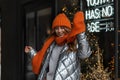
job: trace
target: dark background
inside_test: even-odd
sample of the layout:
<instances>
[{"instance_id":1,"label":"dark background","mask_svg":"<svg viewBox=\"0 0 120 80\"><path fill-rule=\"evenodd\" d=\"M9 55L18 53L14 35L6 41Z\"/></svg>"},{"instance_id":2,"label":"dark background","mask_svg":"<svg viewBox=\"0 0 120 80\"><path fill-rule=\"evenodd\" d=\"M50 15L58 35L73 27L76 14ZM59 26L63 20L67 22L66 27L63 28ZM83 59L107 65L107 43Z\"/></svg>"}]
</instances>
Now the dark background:
<instances>
[{"instance_id":1,"label":"dark background","mask_svg":"<svg viewBox=\"0 0 120 80\"><path fill-rule=\"evenodd\" d=\"M25 24L26 26L25 16L26 18L25 14L32 11L35 11L49 7L53 8L52 9L51 18L50 24L59 9L56 5L56 0L21 0L0 0L0 15L2 15L2 24L1 22L2 28L2 44L1 42L2 48L2 63L1 61L2 67L1 76L1 80L24 80L25 78L25 62L24 47L26 44L26 38L25 33L26 35L26 29ZM119 14L120 14L119 5L120 2L117 0L115 0L115 7L119 8L116 10L115 17L116 25L115 23L116 29L115 35L116 36L112 35L114 39L115 37L115 51L116 49L115 53L117 57L115 59L115 68L116 78L119 77L120 79L120 51L118 52L116 51L120 50L120 46L117 45L120 44L120 38L119 40L120 32L117 32L117 28L118 29L120 30L119 24L120 26L120 18L118 18ZM42 47L39 45L42 45L42 42L38 42L38 46L37 44L36 48ZM42 33L45 33L45 29L47 28L41 27ZM111 35L108 36L107 35L107 34L105 36L104 34L103 40L106 36L109 38ZM42 35L37 35L37 36L41 37L45 37ZM103 46L101 47L108 49L107 47ZM107 53L110 51L106 51ZM109 41L108 43L105 44L109 44ZM36 25L36 20L35 23ZM38 38L37 40L39 40ZM107 56L106 54L105 56Z\"/></svg>"},{"instance_id":2,"label":"dark background","mask_svg":"<svg viewBox=\"0 0 120 80\"><path fill-rule=\"evenodd\" d=\"M25 64L24 45L25 47L26 40L25 36L26 32L24 31L26 31L25 24L26 26L25 19L25 15L27 12L34 11L46 8L47 7L53 7L54 9L54 5L50 5L55 3L51 0L47 1L48 0L0 0L0 6L1 12L0 12L2 16L2 48L2 75L1 80L24 80L25 78L25 67L24 69ZM52 11L53 13L51 19L51 21L53 16L54 18L54 11ZM43 31L44 33L44 30Z\"/></svg>"}]
</instances>

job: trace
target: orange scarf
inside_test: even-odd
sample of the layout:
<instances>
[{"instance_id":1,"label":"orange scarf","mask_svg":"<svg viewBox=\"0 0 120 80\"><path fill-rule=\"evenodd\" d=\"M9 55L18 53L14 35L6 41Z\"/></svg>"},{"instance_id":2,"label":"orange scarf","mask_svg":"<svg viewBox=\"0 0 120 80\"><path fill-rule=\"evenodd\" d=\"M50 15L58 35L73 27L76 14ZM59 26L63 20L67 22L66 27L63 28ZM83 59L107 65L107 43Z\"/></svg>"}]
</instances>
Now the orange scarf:
<instances>
[{"instance_id":1,"label":"orange scarf","mask_svg":"<svg viewBox=\"0 0 120 80\"><path fill-rule=\"evenodd\" d=\"M39 70L41 67L42 62L44 58L44 56L46 52L46 51L54 40L55 40L57 44L61 46L62 45L64 45L67 41L67 39L68 35L66 35L62 37L51 36L44 44L41 50L37 52L37 54L33 57L32 62L33 72L36 74L38 74L40 70Z\"/></svg>"},{"instance_id":2,"label":"orange scarf","mask_svg":"<svg viewBox=\"0 0 120 80\"><path fill-rule=\"evenodd\" d=\"M65 35L62 37L57 37L56 35L55 40L55 41L59 46L64 45L67 41L68 34L66 35Z\"/></svg>"},{"instance_id":3,"label":"orange scarf","mask_svg":"<svg viewBox=\"0 0 120 80\"><path fill-rule=\"evenodd\" d=\"M44 44L41 50L37 52L37 54L33 57L32 62L32 68L34 69L32 69L35 74L39 74L39 70L40 71L39 69L41 68L41 66L45 53L46 53L46 51L50 45L54 40L55 37L53 36L51 36Z\"/></svg>"},{"instance_id":4,"label":"orange scarf","mask_svg":"<svg viewBox=\"0 0 120 80\"><path fill-rule=\"evenodd\" d=\"M64 45L65 43L69 43L75 40L76 37L76 34L80 33L78 31L77 33L75 32L71 33L75 35L75 36L68 35L70 34L63 36L65 37L59 37L51 36L44 44L41 50L39 51L38 52L33 58L32 61L32 68L34 69L32 69L35 74L39 74L39 72L41 68L42 62L44 58L44 56L46 52L46 51L52 43L54 40L55 40L58 45Z\"/></svg>"}]
</instances>

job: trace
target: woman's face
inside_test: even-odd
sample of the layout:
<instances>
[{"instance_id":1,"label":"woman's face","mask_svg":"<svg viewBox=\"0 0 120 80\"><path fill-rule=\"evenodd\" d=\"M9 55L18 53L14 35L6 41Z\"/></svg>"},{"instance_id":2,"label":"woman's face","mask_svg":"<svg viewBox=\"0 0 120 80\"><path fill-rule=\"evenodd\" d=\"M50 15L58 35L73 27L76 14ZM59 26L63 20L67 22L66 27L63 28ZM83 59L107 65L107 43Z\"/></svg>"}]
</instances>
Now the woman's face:
<instances>
[{"instance_id":1,"label":"woman's face","mask_svg":"<svg viewBox=\"0 0 120 80\"><path fill-rule=\"evenodd\" d=\"M57 27L54 29L57 36L59 37L63 37L66 33L65 28L63 27Z\"/></svg>"}]
</instances>

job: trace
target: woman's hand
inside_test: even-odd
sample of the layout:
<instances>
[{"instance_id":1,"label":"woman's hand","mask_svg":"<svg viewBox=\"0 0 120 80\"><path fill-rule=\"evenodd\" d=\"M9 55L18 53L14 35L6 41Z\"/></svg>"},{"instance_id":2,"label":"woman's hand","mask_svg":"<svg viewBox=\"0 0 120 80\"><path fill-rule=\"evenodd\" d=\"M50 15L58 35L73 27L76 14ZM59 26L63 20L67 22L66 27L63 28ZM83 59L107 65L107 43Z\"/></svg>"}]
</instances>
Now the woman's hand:
<instances>
[{"instance_id":1,"label":"woman's hand","mask_svg":"<svg viewBox=\"0 0 120 80\"><path fill-rule=\"evenodd\" d=\"M79 32L80 33L85 32L86 28L84 21L84 13L81 11L79 11L75 13L73 20L73 30Z\"/></svg>"},{"instance_id":2,"label":"woman's hand","mask_svg":"<svg viewBox=\"0 0 120 80\"><path fill-rule=\"evenodd\" d=\"M29 53L31 51L32 47L30 46L25 46L25 53Z\"/></svg>"},{"instance_id":3,"label":"woman's hand","mask_svg":"<svg viewBox=\"0 0 120 80\"><path fill-rule=\"evenodd\" d=\"M71 31L67 40L70 41L68 40L72 39L77 35L83 32L85 32L86 28L84 21L84 15L82 11L79 11L75 13L73 20L73 27Z\"/></svg>"}]
</instances>

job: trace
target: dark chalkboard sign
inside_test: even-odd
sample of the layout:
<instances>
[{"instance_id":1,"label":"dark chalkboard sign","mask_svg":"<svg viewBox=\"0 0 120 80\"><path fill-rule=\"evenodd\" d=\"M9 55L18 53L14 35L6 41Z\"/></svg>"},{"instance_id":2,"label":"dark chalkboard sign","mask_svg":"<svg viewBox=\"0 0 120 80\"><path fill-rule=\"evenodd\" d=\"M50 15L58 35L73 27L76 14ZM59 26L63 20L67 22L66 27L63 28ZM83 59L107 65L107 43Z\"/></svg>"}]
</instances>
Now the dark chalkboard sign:
<instances>
[{"instance_id":1,"label":"dark chalkboard sign","mask_svg":"<svg viewBox=\"0 0 120 80\"><path fill-rule=\"evenodd\" d=\"M87 28L89 32L110 32L115 30L114 27L115 29L114 24L114 0L86 0L87 4L87 7L85 11L85 16Z\"/></svg>"}]
</instances>

